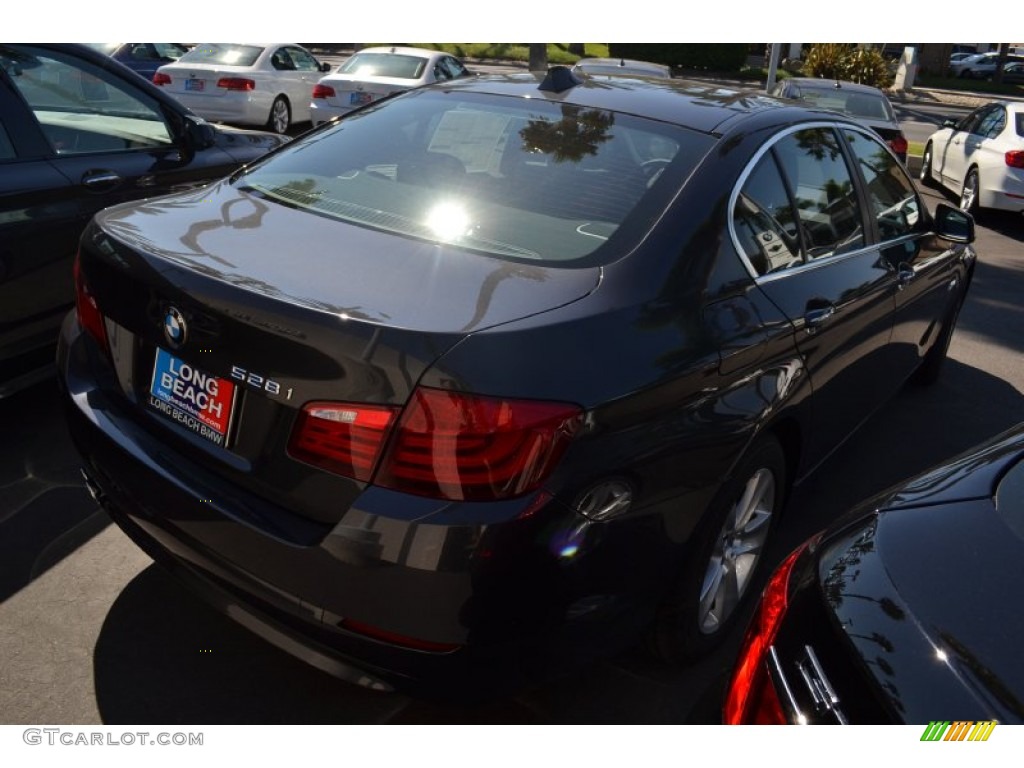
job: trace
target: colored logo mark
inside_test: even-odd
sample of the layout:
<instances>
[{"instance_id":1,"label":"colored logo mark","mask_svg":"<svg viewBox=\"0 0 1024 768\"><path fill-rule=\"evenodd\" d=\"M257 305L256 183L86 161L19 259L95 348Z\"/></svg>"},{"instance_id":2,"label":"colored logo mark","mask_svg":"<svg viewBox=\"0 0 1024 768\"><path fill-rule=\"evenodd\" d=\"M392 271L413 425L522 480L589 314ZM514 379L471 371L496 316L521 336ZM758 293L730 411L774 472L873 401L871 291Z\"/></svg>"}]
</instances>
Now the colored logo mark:
<instances>
[{"instance_id":1,"label":"colored logo mark","mask_svg":"<svg viewBox=\"0 0 1024 768\"><path fill-rule=\"evenodd\" d=\"M987 741L998 722L994 721L931 721L926 728L920 740L925 741Z\"/></svg>"}]
</instances>

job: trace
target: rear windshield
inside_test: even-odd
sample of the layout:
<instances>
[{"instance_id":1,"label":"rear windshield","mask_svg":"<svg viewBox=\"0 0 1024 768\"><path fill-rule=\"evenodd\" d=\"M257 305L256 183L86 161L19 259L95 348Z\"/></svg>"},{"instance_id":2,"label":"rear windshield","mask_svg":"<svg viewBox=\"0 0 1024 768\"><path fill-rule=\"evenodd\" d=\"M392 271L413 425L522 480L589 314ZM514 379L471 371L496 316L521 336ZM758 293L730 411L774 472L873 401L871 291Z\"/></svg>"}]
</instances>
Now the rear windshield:
<instances>
[{"instance_id":1,"label":"rear windshield","mask_svg":"<svg viewBox=\"0 0 1024 768\"><path fill-rule=\"evenodd\" d=\"M637 242L714 143L713 137L676 126L628 115L542 100L421 89L354 113L329 129L297 141L234 181L244 189L275 201L358 225L509 258L580 266L611 260Z\"/></svg>"},{"instance_id":2,"label":"rear windshield","mask_svg":"<svg viewBox=\"0 0 1024 768\"><path fill-rule=\"evenodd\" d=\"M415 56L385 53L357 53L347 60L338 70L339 74L368 77L372 76L415 80L421 77L427 63L427 58Z\"/></svg>"},{"instance_id":3,"label":"rear windshield","mask_svg":"<svg viewBox=\"0 0 1024 768\"><path fill-rule=\"evenodd\" d=\"M230 44L201 44L184 54L179 61L183 63L202 64L212 64L236 66L251 66L256 60L264 49L262 47Z\"/></svg>"},{"instance_id":4,"label":"rear windshield","mask_svg":"<svg viewBox=\"0 0 1024 768\"><path fill-rule=\"evenodd\" d=\"M817 107L863 119L890 121L895 120L890 104L884 96L869 93L845 91L841 88L811 89L800 86L800 99Z\"/></svg>"}]
</instances>

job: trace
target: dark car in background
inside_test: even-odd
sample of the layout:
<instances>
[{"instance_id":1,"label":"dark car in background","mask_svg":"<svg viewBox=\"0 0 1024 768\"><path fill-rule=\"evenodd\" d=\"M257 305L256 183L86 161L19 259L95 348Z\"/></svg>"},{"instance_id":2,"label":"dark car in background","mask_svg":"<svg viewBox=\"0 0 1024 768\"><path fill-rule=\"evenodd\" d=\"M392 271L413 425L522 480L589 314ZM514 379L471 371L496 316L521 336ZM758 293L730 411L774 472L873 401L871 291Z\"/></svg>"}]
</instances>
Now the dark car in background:
<instances>
[{"instance_id":1,"label":"dark car in background","mask_svg":"<svg viewBox=\"0 0 1024 768\"><path fill-rule=\"evenodd\" d=\"M857 83L819 78L787 78L775 86L771 93L777 96L802 100L819 108L826 109L851 116L876 131L886 142L905 166L908 144L890 103L884 92L877 88Z\"/></svg>"},{"instance_id":2,"label":"dark car in background","mask_svg":"<svg viewBox=\"0 0 1024 768\"><path fill-rule=\"evenodd\" d=\"M176 61L189 50L188 46L178 43L99 43L89 45L123 64L149 82L159 67Z\"/></svg>"},{"instance_id":3,"label":"dark car in background","mask_svg":"<svg viewBox=\"0 0 1024 768\"><path fill-rule=\"evenodd\" d=\"M646 637L661 658L676 663L715 648L737 620L789 491L911 376L926 384L937 376L974 270L971 216L941 203L932 216L906 173L877 135L854 120L754 93L675 80L590 79L558 66L545 75L451 81L406 92L351 113L205 190L105 210L84 233L77 270L78 310L64 324L58 358L70 427L95 496L133 540L224 611L279 646L342 678L378 687L483 694L566 671Z\"/></svg>"},{"instance_id":4,"label":"dark car in background","mask_svg":"<svg viewBox=\"0 0 1024 768\"><path fill-rule=\"evenodd\" d=\"M954 721L1024 723L1024 668L1019 661L1024 635L1024 602L1019 585L1024 581L1024 424L971 452L938 467L877 498L792 553L771 578L749 628L727 694L724 717L726 723L919 724Z\"/></svg>"},{"instance_id":5,"label":"dark car in background","mask_svg":"<svg viewBox=\"0 0 1024 768\"><path fill-rule=\"evenodd\" d=\"M53 373L53 354L60 323L75 299L71 266L80 235L94 213L109 205L201 186L266 153L284 140L269 134L213 128L111 58L84 46L51 44L0 44L0 398Z\"/></svg>"}]
</instances>

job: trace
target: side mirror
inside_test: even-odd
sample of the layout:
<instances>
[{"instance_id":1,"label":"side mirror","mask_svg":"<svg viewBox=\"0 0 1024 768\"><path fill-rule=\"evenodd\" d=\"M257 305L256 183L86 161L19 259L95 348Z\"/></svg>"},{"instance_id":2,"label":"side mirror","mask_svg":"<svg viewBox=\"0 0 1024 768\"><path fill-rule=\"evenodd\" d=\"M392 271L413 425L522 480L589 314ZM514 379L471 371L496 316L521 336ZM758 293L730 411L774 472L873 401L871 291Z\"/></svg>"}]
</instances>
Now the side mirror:
<instances>
[{"instance_id":1,"label":"side mirror","mask_svg":"<svg viewBox=\"0 0 1024 768\"><path fill-rule=\"evenodd\" d=\"M185 115L185 141L188 151L192 152L212 147L216 142L216 130L213 125L194 115Z\"/></svg>"},{"instance_id":2,"label":"side mirror","mask_svg":"<svg viewBox=\"0 0 1024 768\"><path fill-rule=\"evenodd\" d=\"M953 207L945 203L939 203L936 207L934 219L935 233L942 239L957 243L972 243L975 239L975 223L973 217L968 213L958 208Z\"/></svg>"},{"instance_id":3,"label":"side mirror","mask_svg":"<svg viewBox=\"0 0 1024 768\"><path fill-rule=\"evenodd\" d=\"M943 128L956 128L957 122L954 118L947 118L943 120L942 125Z\"/></svg>"},{"instance_id":4,"label":"side mirror","mask_svg":"<svg viewBox=\"0 0 1024 768\"><path fill-rule=\"evenodd\" d=\"M324 62L319 64L318 70L321 72L327 73L331 71L332 65L326 62Z\"/></svg>"}]
</instances>

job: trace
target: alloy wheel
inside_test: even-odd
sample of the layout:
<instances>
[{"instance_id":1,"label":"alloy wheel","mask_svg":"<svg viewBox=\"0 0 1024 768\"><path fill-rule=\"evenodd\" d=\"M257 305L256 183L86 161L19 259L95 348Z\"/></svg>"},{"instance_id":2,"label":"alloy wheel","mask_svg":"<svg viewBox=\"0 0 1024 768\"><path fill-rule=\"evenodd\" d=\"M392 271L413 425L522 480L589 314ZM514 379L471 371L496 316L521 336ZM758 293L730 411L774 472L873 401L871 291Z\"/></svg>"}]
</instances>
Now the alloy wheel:
<instances>
[{"instance_id":1,"label":"alloy wheel","mask_svg":"<svg viewBox=\"0 0 1024 768\"><path fill-rule=\"evenodd\" d=\"M698 619L701 633L714 634L732 614L749 585L764 548L776 502L776 478L770 469L762 468L752 474L727 516L717 539L707 566L700 593Z\"/></svg>"}]
</instances>

